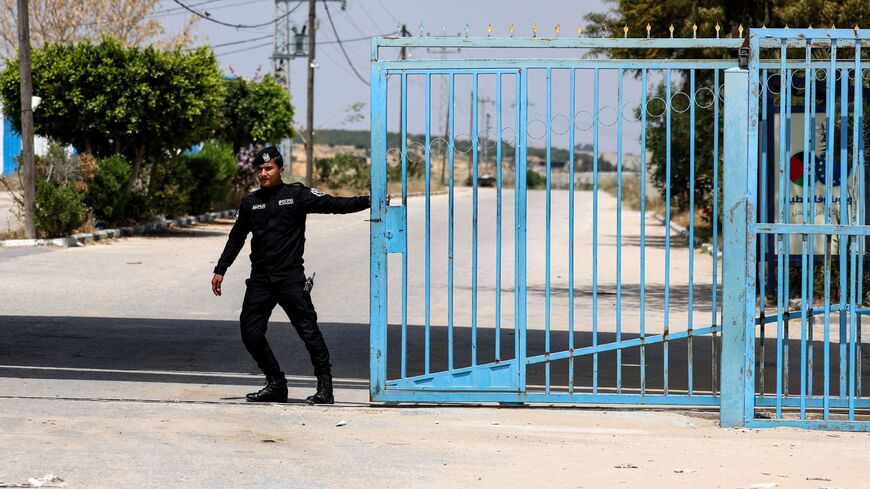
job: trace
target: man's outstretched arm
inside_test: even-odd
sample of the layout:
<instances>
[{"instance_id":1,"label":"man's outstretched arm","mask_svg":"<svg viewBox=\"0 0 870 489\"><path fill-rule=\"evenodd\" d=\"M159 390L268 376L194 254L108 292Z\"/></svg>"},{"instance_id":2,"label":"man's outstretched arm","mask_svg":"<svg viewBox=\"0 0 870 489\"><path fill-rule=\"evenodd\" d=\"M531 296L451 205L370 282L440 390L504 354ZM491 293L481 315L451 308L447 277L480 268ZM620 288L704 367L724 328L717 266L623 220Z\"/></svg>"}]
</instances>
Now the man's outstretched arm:
<instances>
[{"instance_id":1,"label":"man's outstretched arm","mask_svg":"<svg viewBox=\"0 0 870 489\"><path fill-rule=\"evenodd\" d=\"M370 208L371 204L371 200L369 196L344 197L336 197L322 192L314 188L304 188L300 196L301 204L306 213L318 213L323 214L327 213L340 214L352 213L361 211Z\"/></svg>"},{"instance_id":2,"label":"man's outstretched arm","mask_svg":"<svg viewBox=\"0 0 870 489\"><path fill-rule=\"evenodd\" d=\"M236 221L231 230L225 247L214 269L214 275L211 282L213 294L221 296L221 284L226 271L232 264L243 247L250 229L250 222L248 213L243 202L240 207Z\"/></svg>"}]
</instances>

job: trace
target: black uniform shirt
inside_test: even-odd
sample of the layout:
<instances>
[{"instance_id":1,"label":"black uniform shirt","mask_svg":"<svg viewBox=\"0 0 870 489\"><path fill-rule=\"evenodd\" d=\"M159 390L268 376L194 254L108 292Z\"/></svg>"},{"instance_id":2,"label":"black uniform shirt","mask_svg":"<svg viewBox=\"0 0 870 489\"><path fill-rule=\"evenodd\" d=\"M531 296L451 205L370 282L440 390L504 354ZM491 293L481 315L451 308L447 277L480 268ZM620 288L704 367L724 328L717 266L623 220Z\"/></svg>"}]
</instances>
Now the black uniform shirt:
<instances>
[{"instance_id":1,"label":"black uniform shirt","mask_svg":"<svg viewBox=\"0 0 870 489\"><path fill-rule=\"evenodd\" d=\"M340 214L357 212L370 207L370 197L364 196L343 198L330 196L316 189L306 187L300 183L286 184L282 183L276 187L260 189L245 196L242 200L236 221L229 235L228 241L213 273L223 275L238 255L244 244L248 233L252 234L250 259L253 273L266 273L273 282L290 278L304 280L303 257L304 252L306 215L310 213L329 213Z\"/></svg>"}]
</instances>

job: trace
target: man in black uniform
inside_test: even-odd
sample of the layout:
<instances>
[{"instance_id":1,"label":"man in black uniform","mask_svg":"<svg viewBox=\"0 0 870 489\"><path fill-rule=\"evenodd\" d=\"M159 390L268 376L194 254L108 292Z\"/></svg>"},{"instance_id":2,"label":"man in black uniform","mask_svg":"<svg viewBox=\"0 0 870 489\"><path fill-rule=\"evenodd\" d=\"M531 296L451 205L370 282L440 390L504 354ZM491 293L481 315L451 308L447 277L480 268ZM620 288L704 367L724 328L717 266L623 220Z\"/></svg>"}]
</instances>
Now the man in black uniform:
<instances>
[{"instance_id":1,"label":"man in black uniform","mask_svg":"<svg viewBox=\"0 0 870 489\"><path fill-rule=\"evenodd\" d=\"M317 392L306 399L311 404L332 404L334 400L328 349L317 324L317 317L306 283L303 265L306 215L310 213L331 213L340 214L357 212L370 207L370 197L366 196L344 198L330 196L314 188L308 188L300 183L284 184L281 179L283 171L283 160L276 147L269 147L256 154L254 161L261 188L245 196L242 200L236 221L229 235L228 241L214 269L212 288L214 294L220 297L222 278L243 247L248 233L252 233L250 258L252 266L240 317L242 341L266 377L266 386L259 391L245 396L251 402L287 402L287 382L265 337L268 320L275 305L280 304L287 314L309 353L317 380Z\"/></svg>"}]
</instances>

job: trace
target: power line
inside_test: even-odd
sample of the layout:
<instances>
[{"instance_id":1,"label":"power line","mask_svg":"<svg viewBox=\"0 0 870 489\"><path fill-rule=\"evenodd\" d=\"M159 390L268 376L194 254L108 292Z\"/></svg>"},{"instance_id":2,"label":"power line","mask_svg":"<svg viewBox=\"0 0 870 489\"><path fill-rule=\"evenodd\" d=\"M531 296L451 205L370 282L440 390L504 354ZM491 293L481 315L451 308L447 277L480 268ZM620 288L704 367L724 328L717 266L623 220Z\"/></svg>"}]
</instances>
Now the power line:
<instances>
[{"instance_id":1,"label":"power line","mask_svg":"<svg viewBox=\"0 0 870 489\"><path fill-rule=\"evenodd\" d=\"M204 14L195 10L178 0L173 1L191 13L199 17L214 23L228 27L239 28L258 28L268 26L274 24L288 16L301 6L301 3L300 3L283 15L265 23L248 25L244 24L233 24L214 19L207 13Z\"/></svg>"},{"instance_id":2,"label":"power line","mask_svg":"<svg viewBox=\"0 0 870 489\"><path fill-rule=\"evenodd\" d=\"M175 8L168 9L152 13L149 17L154 18L162 18L175 16L190 13L186 9L178 7ZM223 5L218 5L210 8L209 11L213 11L245 5L259 3L261 3L268 0L248 0L240 2ZM221 0L210 0L199 3L188 5L191 7L195 7Z\"/></svg>"},{"instance_id":3,"label":"power line","mask_svg":"<svg viewBox=\"0 0 870 489\"><path fill-rule=\"evenodd\" d=\"M220 53L216 53L215 52L216 56L221 56L238 53L252 50L257 49L268 46L272 46L274 44L271 42L268 43L266 43L248 47L229 51ZM273 36L268 36L271 37Z\"/></svg>"},{"instance_id":4,"label":"power line","mask_svg":"<svg viewBox=\"0 0 870 489\"><path fill-rule=\"evenodd\" d=\"M212 49L217 48L247 43L257 41L263 40L268 38L272 38L272 34L264 36L258 37L241 40L236 41L232 41L218 44L209 45ZM191 47L184 49L187 51L191 51L203 46L198 46L196 47Z\"/></svg>"},{"instance_id":5,"label":"power line","mask_svg":"<svg viewBox=\"0 0 870 489\"><path fill-rule=\"evenodd\" d=\"M174 12L180 12L185 9L178 7L173 7L171 8L167 8L155 11L150 14L153 16L160 16L164 14L168 14ZM217 2L223 0L205 0L198 3L192 4L189 6L194 7Z\"/></svg>"},{"instance_id":6,"label":"power line","mask_svg":"<svg viewBox=\"0 0 870 489\"><path fill-rule=\"evenodd\" d=\"M365 84L370 86L370 84L357 70L346 51L338 33L332 18L330 10L328 6L328 1L324 0L324 4L328 19L336 39L341 50L347 62L353 71L360 80Z\"/></svg>"},{"instance_id":7,"label":"power line","mask_svg":"<svg viewBox=\"0 0 870 489\"><path fill-rule=\"evenodd\" d=\"M213 48L223 47L238 44L246 43L273 37L274 36L271 35L239 41L235 41L211 46ZM267 46L273 45L273 43L263 44L226 52L216 53L217 56L220 56L257 49ZM344 43L369 40L375 37L381 37L394 35L397 32L392 32L390 33L380 34L363 38L346 39L339 42ZM329 45L338 44L339 41L332 40L330 41L326 41L316 42L316 45ZM187 50L193 50L197 47L189 48Z\"/></svg>"}]
</instances>

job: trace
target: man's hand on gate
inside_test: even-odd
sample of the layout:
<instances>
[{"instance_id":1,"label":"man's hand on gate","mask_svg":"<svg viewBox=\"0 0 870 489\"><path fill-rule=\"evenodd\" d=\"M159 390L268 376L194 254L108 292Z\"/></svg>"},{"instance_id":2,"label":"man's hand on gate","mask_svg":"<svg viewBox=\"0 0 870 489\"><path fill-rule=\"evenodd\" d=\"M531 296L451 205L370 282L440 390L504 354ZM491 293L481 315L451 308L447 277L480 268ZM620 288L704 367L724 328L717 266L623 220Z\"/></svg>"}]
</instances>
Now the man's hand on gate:
<instances>
[{"instance_id":1,"label":"man's hand on gate","mask_svg":"<svg viewBox=\"0 0 870 489\"><path fill-rule=\"evenodd\" d=\"M219 274L215 274L211 281L212 290L215 296L221 296L221 286L224 276Z\"/></svg>"}]
</instances>

